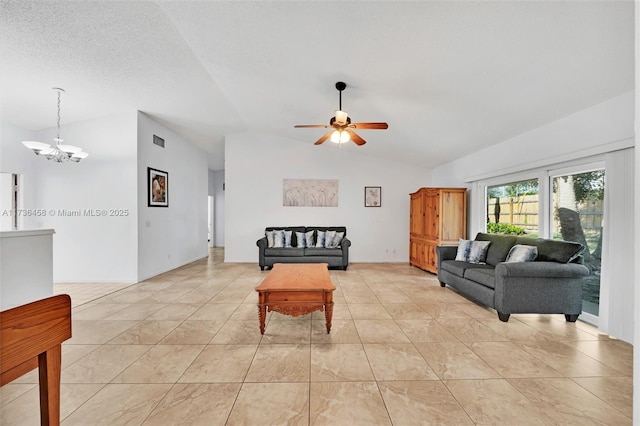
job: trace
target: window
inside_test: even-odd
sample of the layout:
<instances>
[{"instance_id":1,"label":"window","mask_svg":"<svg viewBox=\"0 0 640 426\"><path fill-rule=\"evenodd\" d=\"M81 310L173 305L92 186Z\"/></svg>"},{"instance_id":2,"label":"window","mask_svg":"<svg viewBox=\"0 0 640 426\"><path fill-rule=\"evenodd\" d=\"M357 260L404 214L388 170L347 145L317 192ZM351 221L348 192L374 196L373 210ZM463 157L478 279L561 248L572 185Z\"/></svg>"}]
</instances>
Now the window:
<instances>
[{"instance_id":1,"label":"window","mask_svg":"<svg viewBox=\"0 0 640 426\"><path fill-rule=\"evenodd\" d=\"M486 187L486 229L488 233L512 234L533 237L537 237L539 233L538 211L539 207L539 197L538 178Z\"/></svg>"}]
</instances>

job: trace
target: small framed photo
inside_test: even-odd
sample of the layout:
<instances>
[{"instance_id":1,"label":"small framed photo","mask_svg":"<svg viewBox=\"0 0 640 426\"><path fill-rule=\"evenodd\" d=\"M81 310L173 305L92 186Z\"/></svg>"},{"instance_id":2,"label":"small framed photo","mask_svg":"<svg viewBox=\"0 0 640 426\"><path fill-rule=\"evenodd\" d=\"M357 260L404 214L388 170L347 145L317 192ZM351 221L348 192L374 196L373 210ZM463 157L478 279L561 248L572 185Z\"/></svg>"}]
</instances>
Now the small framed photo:
<instances>
[{"instance_id":1,"label":"small framed photo","mask_svg":"<svg viewBox=\"0 0 640 426\"><path fill-rule=\"evenodd\" d=\"M365 207L381 207L381 187L364 187L365 195Z\"/></svg>"},{"instance_id":2,"label":"small framed photo","mask_svg":"<svg viewBox=\"0 0 640 426\"><path fill-rule=\"evenodd\" d=\"M148 167L148 207L168 207L168 173L164 171L159 170Z\"/></svg>"}]
</instances>

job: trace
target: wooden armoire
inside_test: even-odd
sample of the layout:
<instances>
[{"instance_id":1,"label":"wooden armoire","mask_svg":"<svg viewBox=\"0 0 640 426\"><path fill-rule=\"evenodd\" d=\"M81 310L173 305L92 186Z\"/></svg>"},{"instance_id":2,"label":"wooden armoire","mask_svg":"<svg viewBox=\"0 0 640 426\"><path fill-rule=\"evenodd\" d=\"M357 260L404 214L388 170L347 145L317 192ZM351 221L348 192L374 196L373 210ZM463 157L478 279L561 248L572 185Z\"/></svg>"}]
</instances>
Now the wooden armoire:
<instances>
[{"instance_id":1,"label":"wooden armoire","mask_svg":"<svg viewBox=\"0 0 640 426\"><path fill-rule=\"evenodd\" d=\"M466 239L466 188L420 188L419 190L411 194L410 215L410 264L433 273L437 273L437 260L435 248L441 245L458 245L459 239Z\"/></svg>"}]
</instances>

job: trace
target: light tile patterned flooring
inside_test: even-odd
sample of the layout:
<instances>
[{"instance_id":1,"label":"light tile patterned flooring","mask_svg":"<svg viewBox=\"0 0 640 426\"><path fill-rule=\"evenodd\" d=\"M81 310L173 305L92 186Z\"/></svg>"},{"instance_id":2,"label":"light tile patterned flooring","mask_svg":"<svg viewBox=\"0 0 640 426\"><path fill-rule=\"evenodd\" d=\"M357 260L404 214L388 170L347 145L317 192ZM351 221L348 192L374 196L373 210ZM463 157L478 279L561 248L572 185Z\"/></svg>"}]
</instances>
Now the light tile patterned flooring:
<instances>
[{"instance_id":1,"label":"light tile patterned flooring","mask_svg":"<svg viewBox=\"0 0 640 426\"><path fill-rule=\"evenodd\" d=\"M54 284L54 295L61 294L68 294L72 296L72 307L74 308L112 293L125 288L133 284L109 283L63 283L59 284Z\"/></svg>"},{"instance_id":2,"label":"light tile patterned flooring","mask_svg":"<svg viewBox=\"0 0 640 426\"><path fill-rule=\"evenodd\" d=\"M267 275L254 264L223 264L221 249L214 249L208 258L138 284L118 288L106 287L106 297L68 287L76 304L73 310L73 337L63 345L62 398L62 425L340 425L431 424L454 425L493 424L516 425L632 425L632 346L604 335L585 323L567 323L561 315L512 315L508 323L499 322L494 311L473 304L447 287L442 289L433 275L402 264L353 264L348 271L330 271L336 290L332 334L326 334L322 312L295 318L270 313L265 335L260 336L254 287ZM5 425L38 425L37 373L32 372L1 388L0 424Z\"/></svg>"}]
</instances>

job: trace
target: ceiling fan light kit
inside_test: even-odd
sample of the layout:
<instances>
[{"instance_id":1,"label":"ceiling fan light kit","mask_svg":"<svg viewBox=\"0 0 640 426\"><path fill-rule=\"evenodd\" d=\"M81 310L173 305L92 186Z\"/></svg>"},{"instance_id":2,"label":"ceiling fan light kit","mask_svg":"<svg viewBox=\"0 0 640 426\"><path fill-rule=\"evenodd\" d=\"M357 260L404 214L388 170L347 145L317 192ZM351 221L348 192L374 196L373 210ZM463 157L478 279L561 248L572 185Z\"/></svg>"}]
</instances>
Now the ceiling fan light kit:
<instances>
[{"instance_id":1,"label":"ceiling fan light kit","mask_svg":"<svg viewBox=\"0 0 640 426\"><path fill-rule=\"evenodd\" d=\"M349 132L345 131L336 130L332 132L330 140L331 142L339 144L346 143L350 141L350 137Z\"/></svg>"},{"instance_id":2,"label":"ceiling fan light kit","mask_svg":"<svg viewBox=\"0 0 640 426\"><path fill-rule=\"evenodd\" d=\"M347 112L342 110L342 101L341 96L342 92L346 87L346 83L342 82L336 82L335 86L339 93L339 109L335 111L335 115L330 120L329 125L295 125L294 128L330 128L334 129L325 134L317 140L314 144L319 145L323 143L328 139L332 142L338 144L346 143L352 141L359 146L363 145L367 142L353 131L353 129L362 129L383 130L388 128L388 124L383 122L355 123L351 123L351 120Z\"/></svg>"},{"instance_id":3,"label":"ceiling fan light kit","mask_svg":"<svg viewBox=\"0 0 640 426\"><path fill-rule=\"evenodd\" d=\"M36 141L22 141L23 145L32 150L36 155L44 157L49 160L60 163L68 161L77 162L89 156L89 154L85 152L79 147L71 145L63 144L64 140L60 138L60 101L61 93L66 91L61 88L54 87L53 90L57 91L57 136L53 139L56 144L53 147L48 144Z\"/></svg>"}]
</instances>

